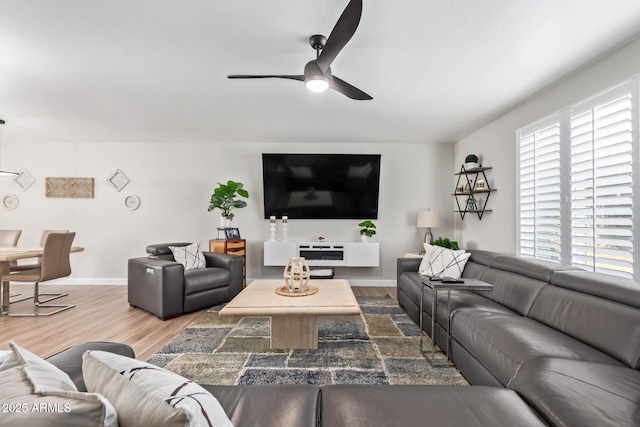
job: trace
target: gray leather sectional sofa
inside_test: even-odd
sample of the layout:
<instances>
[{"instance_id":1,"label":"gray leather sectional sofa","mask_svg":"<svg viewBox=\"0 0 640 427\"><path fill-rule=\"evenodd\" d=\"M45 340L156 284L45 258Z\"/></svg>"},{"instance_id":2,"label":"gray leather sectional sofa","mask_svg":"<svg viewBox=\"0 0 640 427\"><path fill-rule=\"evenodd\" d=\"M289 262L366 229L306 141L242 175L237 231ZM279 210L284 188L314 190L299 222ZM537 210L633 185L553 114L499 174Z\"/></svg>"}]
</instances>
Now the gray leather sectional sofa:
<instances>
[{"instance_id":1,"label":"gray leather sectional sofa","mask_svg":"<svg viewBox=\"0 0 640 427\"><path fill-rule=\"evenodd\" d=\"M450 316L451 338L450 358L472 385L504 387L514 391L549 424L555 426L640 426L640 285L634 281L558 265L484 251L471 251L472 255L463 272L463 278L479 279L494 285L494 291L478 293L452 291L448 313L446 293L439 297L435 341L445 349L447 336L447 316ZM397 264L398 285L397 294L399 302L417 323L419 317L419 303L421 282L428 279L416 273L421 259L399 258ZM426 288L423 302L423 326L430 334L432 293Z\"/></svg>"},{"instance_id":2,"label":"gray leather sectional sofa","mask_svg":"<svg viewBox=\"0 0 640 427\"><path fill-rule=\"evenodd\" d=\"M462 275L495 284L491 293L452 292L449 313L446 298L439 298L436 342L444 344L446 337L446 318L450 313L452 339L451 358L473 386L349 385L255 385L233 386L204 385L219 401L235 426L339 427L412 426L448 427L507 426L619 427L640 425L640 287L634 282L575 269L482 251L474 251ZM398 262L398 298L400 303L417 322L421 277L417 273L420 259L400 258ZM112 351L133 357L132 349L121 344L105 343L88 343L63 352L48 359L69 374L80 390L84 390L81 368L81 354L90 349ZM424 307L425 325L431 325L431 293L425 291Z\"/></svg>"},{"instance_id":3,"label":"gray leather sectional sofa","mask_svg":"<svg viewBox=\"0 0 640 427\"><path fill-rule=\"evenodd\" d=\"M380 385L341 385L319 386L303 384L247 385L234 386L202 385L217 398L235 427L390 427L399 426L462 427L502 426L545 427L544 423L535 412L524 403L514 391L496 387ZM109 351L134 358L133 350L124 344L97 342L75 346L47 359L68 374L80 391L87 391L82 376L82 354L88 350Z\"/></svg>"}]
</instances>

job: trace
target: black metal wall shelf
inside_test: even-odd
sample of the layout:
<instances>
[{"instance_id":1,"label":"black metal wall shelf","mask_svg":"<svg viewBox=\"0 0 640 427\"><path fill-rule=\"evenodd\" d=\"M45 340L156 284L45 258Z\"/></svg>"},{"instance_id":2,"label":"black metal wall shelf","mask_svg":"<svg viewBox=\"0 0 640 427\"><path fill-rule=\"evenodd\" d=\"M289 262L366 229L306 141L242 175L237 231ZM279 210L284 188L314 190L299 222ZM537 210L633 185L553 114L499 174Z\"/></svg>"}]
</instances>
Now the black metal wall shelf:
<instances>
[{"instance_id":1,"label":"black metal wall shelf","mask_svg":"<svg viewBox=\"0 0 640 427\"><path fill-rule=\"evenodd\" d=\"M453 175L458 176L455 189L452 194L455 198L458 209L453 212L460 213L462 221L467 213L474 213L478 215L479 220L481 220L485 212L491 212L492 210L486 208L491 193L498 190L491 188L487 179L485 171L491 170L493 167L485 167L481 166L467 169L462 165L460 171ZM483 201L480 202L474 197L478 194L487 194ZM480 176L482 178L483 186L479 188L477 184ZM465 197L461 205L459 197Z\"/></svg>"}]
</instances>

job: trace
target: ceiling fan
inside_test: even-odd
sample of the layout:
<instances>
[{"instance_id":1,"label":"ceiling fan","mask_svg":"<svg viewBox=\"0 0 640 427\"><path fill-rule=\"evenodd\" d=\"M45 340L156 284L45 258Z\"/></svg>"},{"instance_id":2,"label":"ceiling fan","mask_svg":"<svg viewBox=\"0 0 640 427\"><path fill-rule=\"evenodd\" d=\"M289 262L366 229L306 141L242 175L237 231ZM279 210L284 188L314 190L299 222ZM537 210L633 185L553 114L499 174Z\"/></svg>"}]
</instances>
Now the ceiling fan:
<instances>
[{"instance_id":1,"label":"ceiling fan","mask_svg":"<svg viewBox=\"0 0 640 427\"><path fill-rule=\"evenodd\" d=\"M362 0L351 0L343 12L327 39L322 35L314 35L310 37L309 42L312 48L316 50L316 59L308 62L305 66L303 75L228 75L229 79L281 78L305 82L307 89L316 92L321 92L329 88L335 90L352 99L359 100L369 100L374 99L369 95L332 74L330 66L336 57L352 37L358 26L362 11Z\"/></svg>"}]
</instances>

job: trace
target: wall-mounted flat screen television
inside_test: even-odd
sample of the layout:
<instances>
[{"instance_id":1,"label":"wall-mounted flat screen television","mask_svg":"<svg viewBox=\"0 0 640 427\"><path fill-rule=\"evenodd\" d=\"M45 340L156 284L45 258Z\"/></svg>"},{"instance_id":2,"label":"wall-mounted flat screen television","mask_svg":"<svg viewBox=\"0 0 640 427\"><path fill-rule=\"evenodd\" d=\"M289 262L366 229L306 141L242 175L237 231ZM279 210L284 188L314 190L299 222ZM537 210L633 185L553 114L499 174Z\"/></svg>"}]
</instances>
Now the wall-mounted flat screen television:
<instances>
[{"instance_id":1,"label":"wall-mounted flat screen television","mask_svg":"<svg viewBox=\"0 0 640 427\"><path fill-rule=\"evenodd\" d=\"M380 166L381 154L276 154L264 153L263 160L264 214L266 219L273 215L280 219L285 214L291 219L378 219L378 209Z\"/></svg>"}]
</instances>

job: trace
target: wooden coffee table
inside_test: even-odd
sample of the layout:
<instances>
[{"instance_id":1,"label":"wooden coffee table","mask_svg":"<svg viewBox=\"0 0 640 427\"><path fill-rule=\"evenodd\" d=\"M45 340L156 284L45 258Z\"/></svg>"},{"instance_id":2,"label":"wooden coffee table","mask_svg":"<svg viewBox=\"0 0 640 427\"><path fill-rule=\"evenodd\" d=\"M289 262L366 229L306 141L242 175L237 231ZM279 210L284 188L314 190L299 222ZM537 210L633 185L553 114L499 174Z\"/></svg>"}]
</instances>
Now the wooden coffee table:
<instances>
[{"instance_id":1,"label":"wooden coffee table","mask_svg":"<svg viewBox=\"0 0 640 427\"><path fill-rule=\"evenodd\" d=\"M348 281L336 279L330 280L313 280L309 282L320 290L314 295L290 297L276 294L275 289L283 285L283 280L255 280L243 290L219 312L220 317L229 316L262 317L268 315L271 319L271 349L318 349L318 316L334 316L361 315L361 310Z\"/></svg>"}]
</instances>

